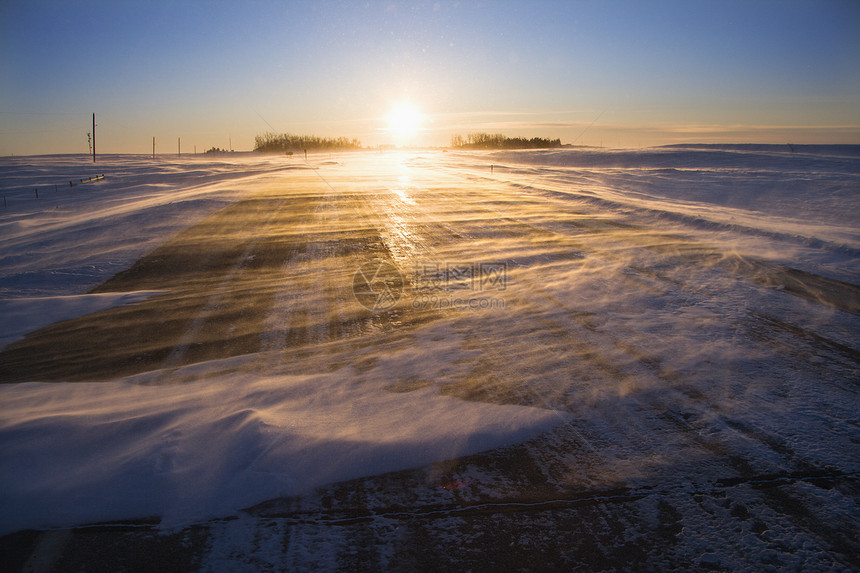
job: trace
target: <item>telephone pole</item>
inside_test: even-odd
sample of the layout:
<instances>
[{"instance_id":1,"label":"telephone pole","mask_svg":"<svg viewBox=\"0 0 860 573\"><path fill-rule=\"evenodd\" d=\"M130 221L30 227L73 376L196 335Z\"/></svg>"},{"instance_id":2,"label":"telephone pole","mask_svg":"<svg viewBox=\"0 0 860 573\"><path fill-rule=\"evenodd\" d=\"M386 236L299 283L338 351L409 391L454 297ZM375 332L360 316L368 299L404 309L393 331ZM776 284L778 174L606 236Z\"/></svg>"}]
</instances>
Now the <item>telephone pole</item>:
<instances>
[{"instance_id":1,"label":"telephone pole","mask_svg":"<svg viewBox=\"0 0 860 573\"><path fill-rule=\"evenodd\" d=\"M96 115L97 114L93 113L93 117L92 142L92 150L93 162L96 163L96 135L95 131L96 123Z\"/></svg>"}]
</instances>

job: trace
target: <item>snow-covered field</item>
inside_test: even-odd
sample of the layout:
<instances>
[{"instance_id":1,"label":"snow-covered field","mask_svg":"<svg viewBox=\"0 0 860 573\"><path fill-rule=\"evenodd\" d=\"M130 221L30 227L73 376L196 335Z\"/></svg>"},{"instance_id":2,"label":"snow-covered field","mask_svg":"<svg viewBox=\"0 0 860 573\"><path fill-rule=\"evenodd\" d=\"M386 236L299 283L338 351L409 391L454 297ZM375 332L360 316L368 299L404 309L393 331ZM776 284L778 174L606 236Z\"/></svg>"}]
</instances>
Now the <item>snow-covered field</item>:
<instances>
[{"instance_id":1,"label":"snow-covered field","mask_svg":"<svg viewBox=\"0 0 860 573\"><path fill-rule=\"evenodd\" d=\"M468 544L452 548L453 538L486 539L474 547L524 553L551 545L587 498L600 514L585 536L601 536L591 569L638 562L667 566L856 568L860 458L860 146L706 146L632 150L563 149L550 151L361 153L295 158L238 154L173 158L106 156L94 165L82 156L7 158L0 161L0 312L0 457L0 534L111 521L155 520L165 533L237 514L241 520L209 522L207 547L198 551L201 568L280 566L338 568L357 542L350 527L325 526L333 515L379 515L370 522L376 566L405 566L399 545L434 544L439 567L474 564ZM518 516L520 533L538 525L556 537L516 544L496 518L519 504L536 504ZM571 555L556 552L547 565L588 562L571 541ZM407 541L398 526L407 514L424 525ZM102 173L104 179L69 185Z\"/></svg>"}]
</instances>

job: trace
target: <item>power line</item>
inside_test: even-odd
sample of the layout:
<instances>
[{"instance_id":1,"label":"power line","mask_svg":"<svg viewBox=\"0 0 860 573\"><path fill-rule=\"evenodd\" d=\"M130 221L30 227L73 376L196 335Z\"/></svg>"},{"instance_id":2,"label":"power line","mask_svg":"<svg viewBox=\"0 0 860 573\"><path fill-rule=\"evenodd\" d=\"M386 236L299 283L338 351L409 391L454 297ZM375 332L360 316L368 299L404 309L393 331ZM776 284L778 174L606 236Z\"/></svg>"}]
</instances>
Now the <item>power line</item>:
<instances>
[{"instance_id":1,"label":"power line","mask_svg":"<svg viewBox=\"0 0 860 573\"><path fill-rule=\"evenodd\" d=\"M576 143L600 118L607 111L608 107L603 109L599 115L584 129L580 133L571 143L571 145Z\"/></svg>"}]
</instances>

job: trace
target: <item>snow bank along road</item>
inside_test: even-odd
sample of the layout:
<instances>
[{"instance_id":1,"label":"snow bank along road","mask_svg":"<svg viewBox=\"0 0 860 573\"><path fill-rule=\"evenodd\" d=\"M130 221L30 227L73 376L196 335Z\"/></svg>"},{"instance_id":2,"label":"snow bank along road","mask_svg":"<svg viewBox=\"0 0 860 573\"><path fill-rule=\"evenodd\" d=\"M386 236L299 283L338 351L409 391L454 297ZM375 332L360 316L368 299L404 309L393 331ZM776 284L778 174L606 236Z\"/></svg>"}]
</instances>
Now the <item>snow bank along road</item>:
<instances>
[{"instance_id":1,"label":"snow bank along road","mask_svg":"<svg viewBox=\"0 0 860 573\"><path fill-rule=\"evenodd\" d=\"M105 179L77 190L25 202L36 176L46 179L85 164L44 160L5 165L10 199L0 224L8 231L0 257L5 310L19 322L2 333L11 341L0 353L0 433L3 545L17 566L39 557L71 570L98 553L119 567L176 558L199 569L482 567L858 569L860 294L860 163L856 148L710 148L630 151L366 154L316 157L308 165L287 158L189 159L153 166L144 159L114 158ZM119 519L124 526L62 529ZM112 553L106 539L134 549Z\"/></svg>"}]
</instances>

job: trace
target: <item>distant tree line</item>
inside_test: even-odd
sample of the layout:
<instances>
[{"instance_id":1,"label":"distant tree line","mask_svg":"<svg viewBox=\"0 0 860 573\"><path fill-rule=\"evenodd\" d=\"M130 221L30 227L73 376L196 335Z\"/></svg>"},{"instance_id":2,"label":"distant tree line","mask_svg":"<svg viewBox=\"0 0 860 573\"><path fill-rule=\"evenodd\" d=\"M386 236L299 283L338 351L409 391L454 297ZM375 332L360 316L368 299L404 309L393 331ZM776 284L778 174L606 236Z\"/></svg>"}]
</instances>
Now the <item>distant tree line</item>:
<instances>
[{"instance_id":1,"label":"distant tree line","mask_svg":"<svg viewBox=\"0 0 860 573\"><path fill-rule=\"evenodd\" d=\"M284 152L308 150L329 150L360 149L362 146L360 141L356 139L349 139L345 137L333 138L323 138L311 135L277 134L267 132L266 134L255 136L255 151L268 152Z\"/></svg>"},{"instance_id":2,"label":"distant tree line","mask_svg":"<svg viewBox=\"0 0 860 573\"><path fill-rule=\"evenodd\" d=\"M523 149L554 148L562 146L560 138L554 140L536 137L530 139L518 137L512 138L507 137L501 134L471 133L464 137L460 135L453 136L451 142L452 147L459 148L482 149Z\"/></svg>"}]
</instances>

